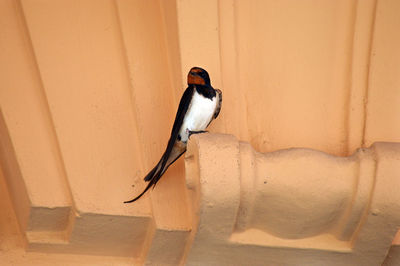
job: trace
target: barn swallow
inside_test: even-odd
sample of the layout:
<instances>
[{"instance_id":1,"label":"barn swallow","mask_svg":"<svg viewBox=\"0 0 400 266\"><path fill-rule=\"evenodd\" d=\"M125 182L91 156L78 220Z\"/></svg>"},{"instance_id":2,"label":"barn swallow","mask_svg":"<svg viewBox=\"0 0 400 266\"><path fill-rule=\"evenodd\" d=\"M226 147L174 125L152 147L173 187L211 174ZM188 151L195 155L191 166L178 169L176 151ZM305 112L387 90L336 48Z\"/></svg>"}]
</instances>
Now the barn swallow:
<instances>
[{"instance_id":1,"label":"barn swallow","mask_svg":"<svg viewBox=\"0 0 400 266\"><path fill-rule=\"evenodd\" d=\"M212 88L209 76L206 70L198 67L194 67L189 71L187 79L188 87L185 91L180 101L178 109L172 129L170 138L168 142L166 150L157 164L145 177L144 180L149 183L142 193L133 199L123 203L130 203L135 201L145 194L150 187L154 188L156 184L171 164L175 162L186 150L187 142L189 138L192 134L203 133L213 119L217 118L221 109L222 97L222 91Z\"/></svg>"}]
</instances>

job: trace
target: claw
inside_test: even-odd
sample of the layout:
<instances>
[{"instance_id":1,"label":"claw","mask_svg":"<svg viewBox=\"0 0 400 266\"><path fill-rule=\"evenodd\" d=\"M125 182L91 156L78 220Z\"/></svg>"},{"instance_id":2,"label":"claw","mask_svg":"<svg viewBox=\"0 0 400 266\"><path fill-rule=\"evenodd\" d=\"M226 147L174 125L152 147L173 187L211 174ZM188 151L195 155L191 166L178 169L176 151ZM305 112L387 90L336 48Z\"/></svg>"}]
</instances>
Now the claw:
<instances>
[{"instance_id":1,"label":"claw","mask_svg":"<svg viewBox=\"0 0 400 266\"><path fill-rule=\"evenodd\" d=\"M191 130L188 131L189 137L190 140L191 135L196 134L204 133L208 133L208 131L202 131L204 130L198 131L189 131Z\"/></svg>"}]
</instances>

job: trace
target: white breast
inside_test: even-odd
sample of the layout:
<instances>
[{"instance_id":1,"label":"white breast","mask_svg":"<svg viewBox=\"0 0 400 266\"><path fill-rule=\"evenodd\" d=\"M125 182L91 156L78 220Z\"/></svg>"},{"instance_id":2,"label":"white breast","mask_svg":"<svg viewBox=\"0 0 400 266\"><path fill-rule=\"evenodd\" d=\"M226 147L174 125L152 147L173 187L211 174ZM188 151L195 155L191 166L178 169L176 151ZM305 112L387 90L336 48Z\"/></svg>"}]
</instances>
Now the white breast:
<instances>
[{"instance_id":1,"label":"white breast","mask_svg":"<svg viewBox=\"0 0 400 266\"><path fill-rule=\"evenodd\" d=\"M205 130L208 125L213 117L218 100L216 96L212 100L205 97L200 94L195 90L193 95L192 100L184 119L183 124L181 128L179 133L182 141L186 142L188 138L188 131L200 131Z\"/></svg>"}]
</instances>

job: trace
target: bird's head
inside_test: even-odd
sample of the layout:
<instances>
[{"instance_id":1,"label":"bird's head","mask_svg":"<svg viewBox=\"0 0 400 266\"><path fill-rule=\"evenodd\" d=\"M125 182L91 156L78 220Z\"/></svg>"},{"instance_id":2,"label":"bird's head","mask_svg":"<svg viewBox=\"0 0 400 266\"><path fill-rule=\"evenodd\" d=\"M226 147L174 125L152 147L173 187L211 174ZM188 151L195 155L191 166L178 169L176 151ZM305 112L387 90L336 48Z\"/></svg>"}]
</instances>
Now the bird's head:
<instances>
[{"instance_id":1,"label":"bird's head","mask_svg":"<svg viewBox=\"0 0 400 266\"><path fill-rule=\"evenodd\" d=\"M200 85L211 86L210 81L209 75L208 75L207 71L199 67L194 67L189 71L188 76L188 85Z\"/></svg>"}]
</instances>

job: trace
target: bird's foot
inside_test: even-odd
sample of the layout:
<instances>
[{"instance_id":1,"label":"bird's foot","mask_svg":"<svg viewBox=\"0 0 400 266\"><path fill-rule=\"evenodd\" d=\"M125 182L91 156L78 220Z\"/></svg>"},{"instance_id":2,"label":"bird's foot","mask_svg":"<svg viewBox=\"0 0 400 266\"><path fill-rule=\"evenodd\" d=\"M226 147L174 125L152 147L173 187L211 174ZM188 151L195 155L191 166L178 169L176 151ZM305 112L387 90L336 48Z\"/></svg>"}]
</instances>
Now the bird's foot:
<instances>
[{"instance_id":1,"label":"bird's foot","mask_svg":"<svg viewBox=\"0 0 400 266\"><path fill-rule=\"evenodd\" d=\"M203 133L207 133L209 131L202 131L204 130L198 131L189 131L191 130L188 131L189 137L190 140L191 135Z\"/></svg>"}]
</instances>

